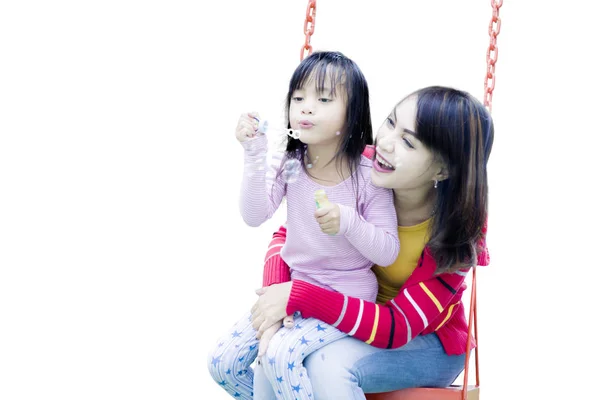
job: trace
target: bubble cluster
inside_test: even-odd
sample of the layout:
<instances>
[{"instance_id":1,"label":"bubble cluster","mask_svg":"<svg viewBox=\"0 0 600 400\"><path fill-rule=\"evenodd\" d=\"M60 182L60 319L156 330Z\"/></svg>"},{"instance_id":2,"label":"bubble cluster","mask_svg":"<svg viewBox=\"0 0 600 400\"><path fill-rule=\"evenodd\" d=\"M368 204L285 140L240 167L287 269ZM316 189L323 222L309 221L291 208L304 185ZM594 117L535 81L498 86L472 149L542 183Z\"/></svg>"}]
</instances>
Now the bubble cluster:
<instances>
[{"instance_id":1,"label":"bubble cluster","mask_svg":"<svg viewBox=\"0 0 600 400\"><path fill-rule=\"evenodd\" d=\"M294 183L298 179L301 169L301 164L299 160L295 159L289 159L284 163L282 172L285 182L289 184Z\"/></svg>"}]
</instances>

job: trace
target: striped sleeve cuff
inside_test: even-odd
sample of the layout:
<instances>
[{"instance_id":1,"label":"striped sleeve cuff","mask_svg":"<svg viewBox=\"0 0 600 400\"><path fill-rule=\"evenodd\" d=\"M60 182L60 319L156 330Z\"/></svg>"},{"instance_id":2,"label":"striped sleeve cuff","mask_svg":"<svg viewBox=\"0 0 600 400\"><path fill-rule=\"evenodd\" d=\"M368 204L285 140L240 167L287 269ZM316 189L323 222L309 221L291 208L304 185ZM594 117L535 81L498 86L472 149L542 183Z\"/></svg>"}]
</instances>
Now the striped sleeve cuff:
<instances>
[{"instance_id":1,"label":"striped sleeve cuff","mask_svg":"<svg viewBox=\"0 0 600 400\"><path fill-rule=\"evenodd\" d=\"M286 312L290 315L299 310L304 318L313 317L321 320L326 323L332 325L338 320L344 303L344 295L336 292L330 291L300 280L293 280L292 288L288 302Z\"/></svg>"}]
</instances>

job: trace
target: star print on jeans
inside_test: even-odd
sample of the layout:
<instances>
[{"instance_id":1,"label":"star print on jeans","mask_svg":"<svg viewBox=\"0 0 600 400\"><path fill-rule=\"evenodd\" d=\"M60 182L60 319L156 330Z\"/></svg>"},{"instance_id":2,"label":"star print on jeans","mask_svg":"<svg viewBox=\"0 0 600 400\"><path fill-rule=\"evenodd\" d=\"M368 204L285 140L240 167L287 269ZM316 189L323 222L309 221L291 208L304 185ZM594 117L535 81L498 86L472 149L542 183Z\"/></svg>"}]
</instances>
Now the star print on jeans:
<instances>
[{"instance_id":1,"label":"star print on jeans","mask_svg":"<svg viewBox=\"0 0 600 400\"><path fill-rule=\"evenodd\" d=\"M311 341L304 338L306 337L302 336L302 338L300 340L302 345L309 345L307 344Z\"/></svg>"}]
</instances>

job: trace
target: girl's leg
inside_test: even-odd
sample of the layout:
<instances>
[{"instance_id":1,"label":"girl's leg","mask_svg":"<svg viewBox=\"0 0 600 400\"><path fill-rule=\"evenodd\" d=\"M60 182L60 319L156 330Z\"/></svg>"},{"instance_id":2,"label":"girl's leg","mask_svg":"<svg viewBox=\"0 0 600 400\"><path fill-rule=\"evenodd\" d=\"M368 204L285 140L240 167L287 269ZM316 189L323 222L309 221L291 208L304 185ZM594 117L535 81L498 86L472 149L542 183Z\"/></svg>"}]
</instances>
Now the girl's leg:
<instances>
[{"instance_id":1,"label":"girl's leg","mask_svg":"<svg viewBox=\"0 0 600 400\"><path fill-rule=\"evenodd\" d=\"M464 368L464 355L450 356L446 354L436 334L418 336L400 349L378 349L354 338L348 337L337 341L311 354L305 362L313 389L313 400L365 400L365 393L385 392L412 387L445 387L452 383Z\"/></svg>"},{"instance_id":2,"label":"girl's leg","mask_svg":"<svg viewBox=\"0 0 600 400\"><path fill-rule=\"evenodd\" d=\"M295 328L281 328L271 340L266 353L260 361L262 366L278 397L284 399L313 400L312 387L303 364L304 358L318 349L346 336L346 334L314 318L305 319L295 316Z\"/></svg>"},{"instance_id":3,"label":"girl's leg","mask_svg":"<svg viewBox=\"0 0 600 400\"><path fill-rule=\"evenodd\" d=\"M264 369L259 362L254 369L254 385L253 383L254 400L277 400L274 390L272 386L265 373Z\"/></svg>"},{"instance_id":4,"label":"girl's leg","mask_svg":"<svg viewBox=\"0 0 600 400\"><path fill-rule=\"evenodd\" d=\"M256 338L256 332L251 325L251 317L249 312L225 335L218 341L216 346L213 351L209 354L208 361L208 368L211 375L215 381L233 397L242 400L251 400L253 397L253 371L250 366L256 357L258 350L258 341Z\"/></svg>"}]
</instances>

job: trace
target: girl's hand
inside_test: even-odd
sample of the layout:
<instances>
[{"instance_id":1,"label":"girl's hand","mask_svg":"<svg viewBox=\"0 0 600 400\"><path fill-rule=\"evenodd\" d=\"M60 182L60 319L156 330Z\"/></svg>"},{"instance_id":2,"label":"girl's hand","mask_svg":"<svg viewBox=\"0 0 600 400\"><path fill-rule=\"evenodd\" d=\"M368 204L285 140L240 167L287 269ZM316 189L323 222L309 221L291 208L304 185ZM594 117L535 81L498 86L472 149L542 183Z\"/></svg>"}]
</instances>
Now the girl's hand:
<instances>
[{"instance_id":1,"label":"girl's hand","mask_svg":"<svg viewBox=\"0 0 600 400\"><path fill-rule=\"evenodd\" d=\"M258 121L254 118L259 118L258 113L254 112L243 114L239 118L235 133L236 137L239 142L243 142L256 136L256 131L258 128Z\"/></svg>"},{"instance_id":2,"label":"girl's hand","mask_svg":"<svg viewBox=\"0 0 600 400\"><path fill-rule=\"evenodd\" d=\"M327 234L331 235L335 235L339 233L340 229L340 209L338 205L333 203L329 203L317 209L314 215L316 219L319 224L322 231Z\"/></svg>"}]
</instances>

